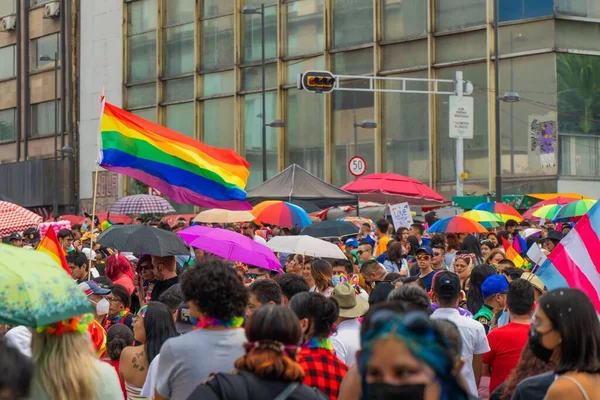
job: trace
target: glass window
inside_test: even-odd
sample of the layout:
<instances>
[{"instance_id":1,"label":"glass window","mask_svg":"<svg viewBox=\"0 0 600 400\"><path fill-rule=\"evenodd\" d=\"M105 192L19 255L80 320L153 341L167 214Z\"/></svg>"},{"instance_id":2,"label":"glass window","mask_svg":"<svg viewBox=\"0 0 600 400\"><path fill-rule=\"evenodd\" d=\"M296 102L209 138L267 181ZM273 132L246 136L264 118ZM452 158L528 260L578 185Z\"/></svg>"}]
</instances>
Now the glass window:
<instances>
[{"instance_id":1,"label":"glass window","mask_svg":"<svg viewBox=\"0 0 600 400\"><path fill-rule=\"evenodd\" d=\"M429 150L429 126L428 107L429 96L422 94L396 93L384 93L382 108L383 117L382 128L382 141L383 149L382 153L383 167L384 171L390 171L415 178L428 184L430 167ZM391 76L405 78L428 78L427 70ZM406 88L413 90L428 90L428 82L407 82ZM384 88L389 89L402 89L402 81L384 81Z\"/></svg>"},{"instance_id":2,"label":"glass window","mask_svg":"<svg viewBox=\"0 0 600 400\"><path fill-rule=\"evenodd\" d=\"M228 97L203 101L203 143L212 146L223 148L235 149L235 132L234 119L230 117L234 114L234 97Z\"/></svg>"},{"instance_id":3,"label":"glass window","mask_svg":"<svg viewBox=\"0 0 600 400\"><path fill-rule=\"evenodd\" d=\"M128 2L129 12L129 20L128 35L133 35L150 31L156 29L157 25L157 0L141 0L129 3Z\"/></svg>"},{"instance_id":4,"label":"glass window","mask_svg":"<svg viewBox=\"0 0 600 400\"><path fill-rule=\"evenodd\" d=\"M555 20L544 20L546 21L530 22L523 24L513 24L499 27L500 54L507 54L523 52L531 50L554 48L555 36L558 41L561 36L555 34Z\"/></svg>"},{"instance_id":5,"label":"glass window","mask_svg":"<svg viewBox=\"0 0 600 400\"><path fill-rule=\"evenodd\" d=\"M262 116L261 94L257 93L244 96L244 128L243 133L245 148L245 157L250 165L250 175L247 184L247 188L251 188L263 182L262 169L263 152L262 139L262 125L263 121ZM267 156L267 178L270 178L276 174L278 170L277 156L278 152L278 135L281 128L275 128L267 127L267 144L266 148ZM268 124L277 117L277 92L266 92L266 120Z\"/></svg>"},{"instance_id":6,"label":"glass window","mask_svg":"<svg viewBox=\"0 0 600 400\"><path fill-rule=\"evenodd\" d=\"M242 14L243 25L242 36L242 63L257 61L262 60L261 23L261 16L256 14ZM275 58L277 53L277 28L276 7L266 7L265 12L265 59Z\"/></svg>"},{"instance_id":7,"label":"glass window","mask_svg":"<svg viewBox=\"0 0 600 400\"><path fill-rule=\"evenodd\" d=\"M176 76L194 71L194 24L187 24L165 29L164 41L164 76Z\"/></svg>"},{"instance_id":8,"label":"glass window","mask_svg":"<svg viewBox=\"0 0 600 400\"><path fill-rule=\"evenodd\" d=\"M353 178L349 173L347 167L349 159L356 154L364 158L367 165L366 174L374 173L374 166L375 154L374 139L375 131L372 129L354 128L353 123L360 123L364 120L374 120L374 93L370 92L344 91L333 91L333 139L334 147L332 163L333 167L332 182L337 187L347 183ZM368 88L368 81L358 80L345 83L345 87ZM357 146L359 151L355 151L355 143L354 134L358 137Z\"/></svg>"},{"instance_id":9,"label":"glass window","mask_svg":"<svg viewBox=\"0 0 600 400\"><path fill-rule=\"evenodd\" d=\"M557 14L593 18L600 18L600 3L596 0L555 0L555 10Z\"/></svg>"},{"instance_id":10,"label":"glass window","mask_svg":"<svg viewBox=\"0 0 600 400\"><path fill-rule=\"evenodd\" d=\"M134 86L127 88L127 108L134 108L146 106L154 106L156 103L156 83L150 83L152 84Z\"/></svg>"},{"instance_id":11,"label":"glass window","mask_svg":"<svg viewBox=\"0 0 600 400\"><path fill-rule=\"evenodd\" d=\"M499 18L500 22L540 17L553 15L554 11L554 0L512 0L508 1L499 1ZM568 0L569 2L573 2L573 0Z\"/></svg>"},{"instance_id":12,"label":"glass window","mask_svg":"<svg viewBox=\"0 0 600 400\"><path fill-rule=\"evenodd\" d=\"M284 5L287 20L285 26L287 30L285 46L285 54L288 56L294 56L319 52L324 50L324 39L323 30L324 18L324 9L323 0L303 0L290 3Z\"/></svg>"},{"instance_id":13,"label":"glass window","mask_svg":"<svg viewBox=\"0 0 600 400\"><path fill-rule=\"evenodd\" d=\"M31 105L31 137L41 137L55 134L55 101L48 101ZM58 101L58 111L60 114L60 98ZM60 133L60 117L58 123L58 128Z\"/></svg>"},{"instance_id":14,"label":"glass window","mask_svg":"<svg viewBox=\"0 0 600 400\"><path fill-rule=\"evenodd\" d=\"M164 82L164 102L172 102L186 100L192 100L194 97L194 77L186 77L188 78L177 79Z\"/></svg>"},{"instance_id":15,"label":"glass window","mask_svg":"<svg viewBox=\"0 0 600 400\"><path fill-rule=\"evenodd\" d=\"M600 142L598 138L593 136L589 137L564 135L560 134L559 137L560 143L559 147L560 151L560 169L559 173L562 175L592 177L597 177L600 173L600 166L598 161L600 158Z\"/></svg>"},{"instance_id":16,"label":"glass window","mask_svg":"<svg viewBox=\"0 0 600 400\"><path fill-rule=\"evenodd\" d=\"M166 26L178 25L194 21L195 11L195 0L169 0L164 2L165 22Z\"/></svg>"},{"instance_id":17,"label":"glass window","mask_svg":"<svg viewBox=\"0 0 600 400\"><path fill-rule=\"evenodd\" d=\"M16 108L0 110L0 141L10 141L15 140L16 136L16 132L15 128L16 124Z\"/></svg>"},{"instance_id":18,"label":"glass window","mask_svg":"<svg viewBox=\"0 0 600 400\"><path fill-rule=\"evenodd\" d=\"M30 0L30 7L32 7L46 3L47 3L53 0ZM7 0L10 1L12 0Z\"/></svg>"},{"instance_id":19,"label":"glass window","mask_svg":"<svg viewBox=\"0 0 600 400\"><path fill-rule=\"evenodd\" d=\"M362 49L346 52L333 53L331 60L332 70L335 74L348 75L356 75L372 73L373 71L373 49L371 48Z\"/></svg>"},{"instance_id":20,"label":"glass window","mask_svg":"<svg viewBox=\"0 0 600 400\"><path fill-rule=\"evenodd\" d=\"M321 70L325 69L325 60L323 56L319 56L303 60L297 60L289 61L287 65L288 69L287 75L287 79L286 83L291 84L297 84L298 75L303 72L311 70Z\"/></svg>"},{"instance_id":21,"label":"glass window","mask_svg":"<svg viewBox=\"0 0 600 400\"><path fill-rule=\"evenodd\" d=\"M550 163L545 162L547 158L556 159L555 151L556 147L552 142L552 135L556 135L556 113L549 110L556 110L556 96L553 92L556 85L556 76L555 57L553 53L514 58L500 60L500 95L507 91L514 91L520 94L522 101L515 103L500 102L502 165L502 175L507 176L556 174L557 170L554 162ZM549 145L542 144L542 133L551 135ZM541 126L548 127L547 132Z\"/></svg>"},{"instance_id":22,"label":"glass window","mask_svg":"<svg viewBox=\"0 0 600 400\"><path fill-rule=\"evenodd\" d=\"M129 59L128 68L128 82L132 83L154 79L156 78L156 33L152 32L146 33L128 37L128 55Z\"/></svg>"},{"instance_id":23,"label":"glass window","mask_svg":"<svg viewBox=\"0 0 600 400\"><path fill-rule=\"evenodd\" d=\"M382 70L394 70L421 66L426 67L428 63L427 39L423 40L412 41L386 45L382 47Z\"/></svg>"},{"instance_id":24,"label":"glass window","mask_svg":"<svg viewBox=\"0 0 600 400\"><path fill-rule=\"evenodd\" d=\"M37 38L30 41L30 72L45 69L49 69L54 67L56 53L58 53L58 62L60 66L59 41L59 34L58 33Z\"/></svg>"},{"instance_id":25,"label":"glass window","mask_svg":"<svg viewBox=\"0 0 600 400\"><path fill-rule=\"evenodd\" d=\"M440 63L467 60L477 58L483 58L486 56L487 40L486 30L477 31L443 36L437 38L435 47L437 52L436 63Z\"/></svg>"},{"instance_id":26,"label":"glass window","mask_svg":"<svg viewBox=\"0 0 600 400\"><path fill-rule=\"evenodd\" d=\"M560 20L556 19L556 47L563 49L589 50L596 51L600 50L600 24L596 23L574 21Z\"/></svg>"},{"instance_id":27,"label":"glass window","mask_svg":"<svg viewBox=\"0 0 600 400\"><path fill-rule=\"evenodd\" d=\"M488 166L490 154L488 139L488 121L487 117L488 99L488 92L483 90L475 90L473 94L474 102L474 139L464 140L464 162L465 170L469 175L469 179L488 180ZM435 97L437 102L437 138L438 178L440 182L454 182L456 177L455 140L449 137L449 100L447 95L440 95ZM471 81L474 86L480 88L487 88L487 69L485 63L462 65L449 68L439 69L438 79L455 79L455 73L458 69L463 71L465 80Z\"/></svg>"},{"instance_id":28,"label":"glass window","mask_svg":"<svg viewBox=\"0 0 600 400\"><path fill-rule=\"evenodd\" d=\"M0 1L0 17L6 16L8 15L15 14L16 12L16 0L3 0L5 1Z\"/></svg>"},{"instance_id":29,"label":"glass window","mask_svg":"<svg viewBox=\"0 0 600 400\"><path fill-rule=\"evenodd\" d=\"M234 12L234 1L212 0L204 0L202 3L203 6L202 13L203 18L208 18L220 15L229 14Z\"/></svg>"},{"instance_id":30,"label":"glass window","mask_svg":"<svg viewBox=\"0 0 600 400\"><path fill-rule=\"evenodd\" d=\"M333 48L339 48L348 47L373 42L373 0L333 0Z\"/></svg>"},{"instance_id":31,"label":"glass window","mask_svg":"<svg viewBox=\"0 0 600 400\"><path fill-rule=\"evenodd\" d=\"M287 91L286 135L287 143L287 165L296 164L307 170L313 174L323 179L325 171L324 159L325 155L324 150L324 96L291 89Z\"/></svg>"},{"instance_id":32,"label":"glass window","mask_svg":"<svg viewBox=\"0 0 600 400\"><path fill-rule=\"evenodd\" d=\"M165 126L175 131L194 138L195 137L194 130L194 101L189 103L185 103L170 105L165 107Z\"/></svg>"},{"instance_id":33,"label":"glass window","mask_svg":"<svg viewBox=\"0 0 600 400\"><path fill-rule=\"evenodd\" d=\"M11 45L1 48L0 49L0 60L3 60L0 63L0 80L5 79L12 78L16 76L16 45Z\"/></svg>"},{"instance_id":34,"label":"glass window","mask_svg":"<svg viewBox=\"0 0 600 400\"><path fill-rule=\"evenodd\" d=\"M383 32L384 40L390 40L401 39L426 35L427 31L427 1L421 0L383 0L383 24L384 30Z\"/></svg>"},{"instance_id":35,"label":"glass window","mask_svg":"<svg viewBox=\"0 0 600 400\"><path fill-rule=\"evenodd\" d=\"M447 31L458 30L473 26L484 25L486 22L486 0L464 0L458 1L436 0L436 31Z\"/></svg>"},{"instance_id":36,"label":"glass window","mask_svg":"<svg viewBox=\"0 0 600 400\"><path fill-rule=\"evenodd\" d=\"M247 91L262 89L262 66L255 67L250 67L241 69L242 75L242 90ZM273 88L277 86L277 63L265 64L265 82L266 88Z\"/></svg>"},{"instance_id":37,"label":"glass window","mask_svg":"<svg viewBox=\"0 0 600 400\"><path fill-rule=\"evenodd\" d=\"M234 42L233 15L222 17L202 21L203 38L201 50L201 69L208 70L232 66L234 62L234 50L233 52Z\"/></svg>"},{"instance_id":38,"label":"glass window","mask_svg":"<svg viewBox=\"0 0 600 400\"><path fill-rule=\"evenodd\" d=\"M155 123L157 123L157 109L155 108L149 108L145 109L140 109L131 111L131 113L136 115L148 121Z\"/></svg>"},{"instance_id":39,"label":"glass window","mask_svg":"<svg viewBox=\"0 0 600 400\"><path fill-rule=\"evenodd\" d=\"M202 95L205 97L224 94L229 94L234 92L234 71L224 71L219 73L205 74L203 76L203 88Z\"/></svg>"}]
</instances>

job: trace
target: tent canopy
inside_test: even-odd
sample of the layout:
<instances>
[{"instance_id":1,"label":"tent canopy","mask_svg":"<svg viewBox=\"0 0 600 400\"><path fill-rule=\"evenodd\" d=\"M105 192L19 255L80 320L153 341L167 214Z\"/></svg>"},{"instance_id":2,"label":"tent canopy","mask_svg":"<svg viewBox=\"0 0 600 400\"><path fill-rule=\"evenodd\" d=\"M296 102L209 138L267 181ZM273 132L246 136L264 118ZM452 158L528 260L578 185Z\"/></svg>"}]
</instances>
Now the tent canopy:
<instances>
[{"instance_id":1,"label":"tent canopy","mask_svg":"<svg viewBox=\"0 0 600 400\"><path fill-rule=\"evenodd\" d=\"M349 193L318 178L296 164L292 164L286 169L267 181L247 191L247 201L254 205L267 200L296 201L307 201L313 203L322 208L343 205L352 205L358 203L358 196L354 194Z\"/></svg>"}]
</instances>

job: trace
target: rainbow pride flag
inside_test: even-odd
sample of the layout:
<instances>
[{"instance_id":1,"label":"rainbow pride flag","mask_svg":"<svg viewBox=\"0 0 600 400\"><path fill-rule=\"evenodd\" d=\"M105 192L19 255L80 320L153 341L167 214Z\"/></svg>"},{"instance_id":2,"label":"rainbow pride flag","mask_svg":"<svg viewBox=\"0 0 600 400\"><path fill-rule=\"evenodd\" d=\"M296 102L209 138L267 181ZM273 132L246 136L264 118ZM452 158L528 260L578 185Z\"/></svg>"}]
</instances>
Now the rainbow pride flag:
<instances>
[{"instance_id":1,"label":"rainbow pride flag","mask_svg":"<svg viewBox=\"0 0 600 400\"><path fill-rule=\"evenodd\" d=\"M36 249L38 251L44 252L50 256L57 264L61 265L64 270L71 276L71 271L66 260L65 252L58 240L55 231L50 227L47 232L43 239L41 240Z\"/></svg>"},{"instance_id":2,"label":"rainbow pride flag","mask_svg":"<svg viewBox=\"0 0 600 400\"><path fill-rule=\"evenodd\" d=\"M189 137L148 121L111 104L104 101L101 123L101 152L100 167L132 177L154 188L178 203L195 205L210 208L220 208L234 210L248 210L252 208L246 200L245 188L249 174L249 163L233 150L211 147Z\"/></svg>"},{"instance_id":3,"label":"rainbow pride flag","mask_svg":"<svg viewBox=\"0 0 600 400\"><path fill-rule=\"evenodd\" d=\"M510 243L503 238L502 237L502 242L505 253L505 258L510 260L514 263L517 268L523 268L525 261Z\"/></svg>"}]
</instances>

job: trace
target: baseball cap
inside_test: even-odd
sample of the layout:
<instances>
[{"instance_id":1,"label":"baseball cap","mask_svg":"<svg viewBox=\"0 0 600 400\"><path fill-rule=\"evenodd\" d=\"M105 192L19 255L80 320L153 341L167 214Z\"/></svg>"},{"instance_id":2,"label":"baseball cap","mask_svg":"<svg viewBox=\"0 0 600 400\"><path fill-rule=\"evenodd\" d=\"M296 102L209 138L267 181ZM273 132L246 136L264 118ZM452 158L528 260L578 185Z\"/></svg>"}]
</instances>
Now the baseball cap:
<instances>
[{"instance_id":1,"label":"baseball cap","mask_svg":"<svg viewBox=\"0 0 600 400\"><path fill-rule=\"evenodd\" d=\"M358 248L359 244L358 240L351 238L347 239L345 242L346 247L347 246L351 246L357 248Z\"/></svg>"},{"instance_id":2,"label":"baseball cap","mask_svg":"<svg viewBox=\"0 0 600 400\"><path fill-rule=\"evenodd\" d=\"M504 275L491 275L482 283L481 288L482 294L484 298L486 298L497 294L506 293L508 289L508 281Z\"/></svg>"},{"instance_id":3,"label":"baseball cap","mask_svg":"<svg viewBox=\"0 0 600 400\"><path fill-rule=\"evenodd\" d=\"M111 289L105 289L100 287L93 281L85 281L83 282L82 282L78 285L80 289L84 292L86 296L89 296L93 294L98 295L106 295L111 293Z\"/></svg>"},{"instance_id":4,"label":"baseball cap","mask_svg":"<svg viewBox=\"0 0 600 400\"><path fill-rule=\"evenodd\" d=\"M369 235L367 235L363 240L373 245L377 242L372 234Z\"/></svg>"},{"instance_id":5,"label":"baseball cap","mask_svg":"<svg viewBox=\"0 0 600 400\"><path fill-rule=\"evenodd\" d=\"M17 233L14 233L9 236L9 241L18 240L23 240L23 238L21 234Z\"/></svg>"},{"instance_id":6,"label":"baseball cap","mask_svg":"<svg viewBox=\"0 0 600 400\"><path fill-rule=\"evenodd\" d=\"M438 297L451 298L456 296L460 293L461 289L461 285L459 276L455 273L450 271L442 271L435 274L432 287L433 291Z\"/></svg>"},{"instance_id":7,"label":"baseball cap","mask_svg":"<svg viewBox=\"0 0 600 400\"><path fill-rule=\"evenodd\" d=\"M426 245L422 245L424 246L420 246L417 250L416 253L417 254L420 252L424 252L431 256L433 256L433 251L431 247Z\"/></svg>"},{"instance_id":8,"label":"baseball cap","mask_svg":"<svg viewBox=\"0 0 600 400\"><path fill-rule=\"evenodd\" d=\"M96 253L95 251L90 249L91 248L83 248L82 251L86 256L89 261L91 259L94 260L96 259Z\"/></svg>"},{"instance_id":9,"label":"baseball cap","mask_svg":"<svg viewBox=\"0 0 600 400\"><path fill-rule=\"evenodd\" d=\"M194 326L191 320L190 315L190 311L188 303L184 301L179 307L177 311L176 326L177 333L184 334L193 330Z\"/></svg>"},{"instance_id":10,"label":"baseball cap","mask_svg":"<svg viewBox=\"0 0 600 400\"><path fill-rule=\"evenodd\" d=\"M136 258L132 252L124 252L120 254L124 255L130 262L136 263L139 261L137 257Z\"/></svg>"},{"instance_id":11,"label":"baseball cap","mask_svg":"<svg viewBox=\"0 0 600 400\"><path fill-rule=\"evenodd\" d=\"M29 228L24 231L24 238L28 239L29 241L34 243L39 241L40 239L40 234L38 230L34 228Z\"/></svg>"}]
</instances>

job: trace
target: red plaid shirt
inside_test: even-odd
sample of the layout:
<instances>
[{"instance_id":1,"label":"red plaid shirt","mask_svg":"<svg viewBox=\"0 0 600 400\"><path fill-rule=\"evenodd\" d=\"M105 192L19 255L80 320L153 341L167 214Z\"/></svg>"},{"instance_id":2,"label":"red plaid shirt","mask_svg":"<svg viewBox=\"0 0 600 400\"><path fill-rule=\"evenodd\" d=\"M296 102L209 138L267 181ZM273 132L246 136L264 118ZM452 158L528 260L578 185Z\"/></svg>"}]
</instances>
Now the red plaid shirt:
<instances>
[{"instance_id":1,"label":"red plaid shirt","mask_svg":"<svg viewBox=\"0 0 600 400\"><path fill-rule=\"evenodd\" d=\"M303 383L311 387L315 387L330 398L332 400L337 400L341 383L348 369L346 365L336 357L334 351L321 348L310 349L303 347L300 351L298 361L305 373L305 378Z\"/></svg>"}]
</instances>

